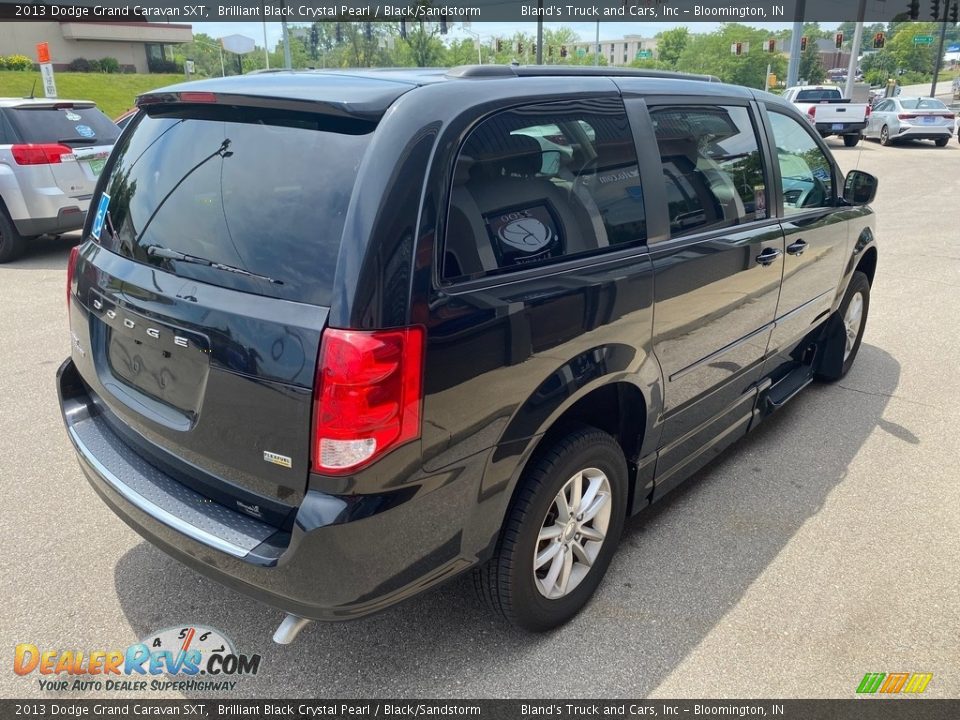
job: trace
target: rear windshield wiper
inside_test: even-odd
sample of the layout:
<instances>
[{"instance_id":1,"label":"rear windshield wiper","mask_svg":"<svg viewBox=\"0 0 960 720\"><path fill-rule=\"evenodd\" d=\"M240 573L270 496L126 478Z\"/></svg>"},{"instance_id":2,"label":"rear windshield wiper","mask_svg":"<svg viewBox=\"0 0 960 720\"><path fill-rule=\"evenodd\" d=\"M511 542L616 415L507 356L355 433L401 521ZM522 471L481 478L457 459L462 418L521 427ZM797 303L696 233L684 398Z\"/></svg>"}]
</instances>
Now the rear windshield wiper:
<instances>
[{"instance_id":1,"label":"rear windshield wiper","mask_svg":"<svg viewBox=\"0 0 960 720\"><path fill-rule=\"evenodd\" d=\"M57 140L58 143L63 144L85 144L94 145L98 142L96 137L92 137L90 138L65 138Z\"/></svg>"},{"instance_id":2,"label":"rear windshield wiper","mask_svg":"<svg viewBox=\"0 0 960 720\"><path fill-rule=\"evenodd\" d=\"M264 275L254 273L238 267L217 262L204 258L187 254L157 245L152 245L147 248L148 256L202 265L215 269L264 280L270 283L281 285L283 282Z\"/></svg>"}]
</instances>

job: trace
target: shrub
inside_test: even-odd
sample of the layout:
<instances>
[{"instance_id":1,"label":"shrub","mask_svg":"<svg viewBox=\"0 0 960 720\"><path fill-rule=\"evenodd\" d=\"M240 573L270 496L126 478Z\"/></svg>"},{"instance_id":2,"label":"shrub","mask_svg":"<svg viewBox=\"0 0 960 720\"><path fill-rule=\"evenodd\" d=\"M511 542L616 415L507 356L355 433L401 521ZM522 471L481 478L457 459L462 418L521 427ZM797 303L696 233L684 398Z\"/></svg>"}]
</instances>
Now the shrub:
<instances>
[{"instance_id":1,"label":"shrub","mask_svg":"<svg viewBox=\"0 0 960 720\"><path fill-rule=\"evenodd\" d=\"M15 54L4 57L0 57L0 68L18 71L30 71L33 67L33 61L28 57L19 54Z\"/></svg>"},{"instance_id":2,"label":"shrub","mask_svg":"<svg viewBox=\"0 0 960 720\"><path fill-rule=\"evenodd\" d=\"M76 58L67 65L67 70L73 72L89 72L91 68L90 61L84 58Z\"/></svg>"},{"instance_id":3,"label":"shrub","mask_svg":"<svg viewBox=\"0 0 960 720\"><path fill-rule=\"evenodd\" d=\"M100 60L100 68L103 73L118 73L120 70L120 65L118 59L111 57L105 57Z\"/></svg>"},{"instance_id":4,"label":"shrub","mask_svg":"<svg viewBox=\"0 0 960 720\"><path fill-rule=\"evenodd\" d=\"M89 72L101 72L101 64L99 60L95 59L91 59L89 62Z\"/></svg>"},{"instance_id":5,"label":"shrub","mask_svg":"<svg viewBox=\"0 0 960 720\"><path fill-rule=\"evenodd\" d=\"M183 72L183 67L174 61L166 60L160 60L150 59L148 62L148 70L152 73L160 73L171 74Z\"/></svg>"}]
</instances>

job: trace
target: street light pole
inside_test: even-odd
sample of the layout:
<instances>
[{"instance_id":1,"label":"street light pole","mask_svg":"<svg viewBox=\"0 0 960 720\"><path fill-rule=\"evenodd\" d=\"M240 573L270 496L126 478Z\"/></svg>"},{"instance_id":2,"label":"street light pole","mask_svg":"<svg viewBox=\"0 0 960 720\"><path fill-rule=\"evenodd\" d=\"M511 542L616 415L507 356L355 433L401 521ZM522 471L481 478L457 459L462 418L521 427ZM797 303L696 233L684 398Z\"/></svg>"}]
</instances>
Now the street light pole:
<instances>
[{"instance_id":1,"label":"street light pole","mask_svg":"<svg viewBox=\"0 0 960 720\"><path fill-rule=\"evenodd\" d=\"M930 94L931 98L935 97L940 67L943 59L943 50L945 38L946 27L948 20L949 12L952 2L960 2L960 0L947 0L944 4L944 14L941 23L941 30L939 39L937 52L934 61L933 77Z\"/></svg>"},{"instance_id":2,"label":"street light pole","mask_svg":"<svg viewBox=\"0 0 960 720\"><path fill-rule=\"evenodd\" d=\"M538 0L538 8L540 12L538 13L537 30L536 53L536 65L542 65L543 61L543 18L542 14L543 8L543 0Z\"/></svg>"},{"instance_id":3,"label":"street light pole","mask_svg":"<svg viewBox=\"0 0 960 720\"><path fill-rule=\"evenodd\" d=\"M600 33L600 24L599 19L596 23L595 48L594 66L599 66L600 52L600 45L599 41Z\"/></svg>"}]
</instances>

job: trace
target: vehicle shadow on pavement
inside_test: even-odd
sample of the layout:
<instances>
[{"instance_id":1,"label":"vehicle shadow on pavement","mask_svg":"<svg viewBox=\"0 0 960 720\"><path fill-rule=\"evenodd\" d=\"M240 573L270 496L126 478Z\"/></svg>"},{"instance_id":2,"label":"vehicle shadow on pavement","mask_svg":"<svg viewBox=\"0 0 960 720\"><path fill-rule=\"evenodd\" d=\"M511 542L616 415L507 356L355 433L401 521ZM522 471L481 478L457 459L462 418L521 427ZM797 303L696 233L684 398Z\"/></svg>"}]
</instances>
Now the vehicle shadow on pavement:
<instances>
[{"instance_id":1,"label":"vehicle shadow on pavement","mask_svg":"<svg viewBox=\"0 0 960 720\"><path fill-rule=\"evenodd\" d=\"M29 240L24 254L17 259L1 266L5 270L63 270L65 278L70 249L79 244L81 239L79 234L69 234L57 237L45 236Z\"/></svg>"},{"instance_id":2,"label":"vehicle shadow on pavement","mask_svg":"<svg viewBox=\"0 0 960 720\"><path fill-rule=\"evenodd\" d=\"M815 384L648 513L628 521L620 549L595 599L575 620L559 630L539 636L519 632L494 619L474 597L468 576L371 618L345 623L313 623L288 647L275 646L270 639L283 614L199 576L144 542L120 558L115 570L116 593L137 636L180 623L214 626L233 639L238 652L263 655L258 675L240 678L229 696L250 697L643 697L655 690L738 604L805 523L819 512L833 489L845 479L848 467L873 432L892 429L881 417L900 379L900 364L884 350L865 344L849 377L860 389ZM906 443L916 439L909 430L895 426ZM815 628L818 608L810 608L810 625ZM780 638L759 642L773 651ZM210 692L190 692L191 697L210 697ZM718 657L718 667L733 659Z\"/></svg>"}]
</instances>

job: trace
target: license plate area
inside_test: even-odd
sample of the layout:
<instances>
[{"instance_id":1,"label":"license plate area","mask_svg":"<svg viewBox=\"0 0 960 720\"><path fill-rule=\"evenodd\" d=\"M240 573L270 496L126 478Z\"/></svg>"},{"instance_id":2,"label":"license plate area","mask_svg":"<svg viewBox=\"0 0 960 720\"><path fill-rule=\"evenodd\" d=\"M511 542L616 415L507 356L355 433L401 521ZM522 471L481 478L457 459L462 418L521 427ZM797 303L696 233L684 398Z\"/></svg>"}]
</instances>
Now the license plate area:
<instances>
[{"instance_id":1,"label":"license plate area","mask_svg":"<svg viewBox=\"0 0 960 720\"><path fill-rule=\"evenodd\" d=\"M95 322L102 322L102 333L93 333L103 338L105 360L111 374L123 384L181 412L193 421L199 413L209 370L209 342L204 336L129 310L97 293L91 293L89 307Z\"/></svg>"},{"instance_id":2,"label":"license plate area","mask_svg":"<svg viewBox=\"0 0 960 720\"><path fill-rule=\"evenodd\" d=\"M836 131L838 130L842 130L844 126L842 123L834 123L831 129Z\"/></svg>"}]
</instances>

